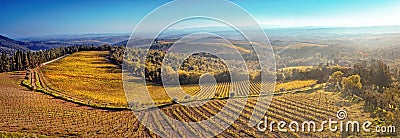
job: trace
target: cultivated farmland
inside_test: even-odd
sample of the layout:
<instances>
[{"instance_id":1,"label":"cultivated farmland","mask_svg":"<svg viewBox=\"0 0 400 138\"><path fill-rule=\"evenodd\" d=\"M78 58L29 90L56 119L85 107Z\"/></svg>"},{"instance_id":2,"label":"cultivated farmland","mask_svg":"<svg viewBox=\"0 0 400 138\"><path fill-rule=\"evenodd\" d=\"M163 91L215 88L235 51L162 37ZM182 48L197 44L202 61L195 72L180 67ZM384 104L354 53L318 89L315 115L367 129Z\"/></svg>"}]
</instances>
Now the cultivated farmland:
<instances>
[{"instance_id":1,"label":"cultivated farmland","mask_svg":"<svg viewBox=\"0 0 400 138\"><path fill-rule=\"evenodd\" d=\"M190 136L207 136L196 131L196 130L213 127L222 128L228 121L222 117L220 122L211 122L210 126L189 126L189 130L183 131L178 127L168 122L166 116L145 113L155 109L145 109L140 116L135 116L132 111L128 110L126 105L121 104L126 101L121 84L115 78L122 79L115 65L108 63L106 59L107 52L95 51L86 51L73 54L65 58L28 72L23 84L38 92L31 92L26 89L18 90L18 83L22 78L23 74L15 75L3 73L2 77L6 80L2 85L18 92L10 92L3 89L1 99L2 103L1 109L4 117L0 122L3 127L0 131L16 132L26 134L35 134L53 136L74 136L85 137L89 136L110 137L114 136L121 137L158 137L155 133L150 131L139 122L137 118L150 121L152 128L159 128L161 135L177 137ZM341 109L349 111L349 117L345 120L352 120L363 121L368 120L376 122L374 118L370 118L368 112L362 112L363 103L354 103L341 97L339 93L327 92L319 88L324 84L316 84L316 80L299 80L277 83L275 90L275 95L271 101L257 101L261 82L250 82L249 97L243 111L239 112L240 103L236 100L247 100L239 97L232 103L228 104L226 99L229 95L229 87L236 85L244 85L245 82L221 83L215 86L217 90L215 94L211 95L206 92L200 92L200 85L183 85L183 89L187 94L201 98L213 97L201 107L190 107L172 103L162 86L154 85L148 85L149 92L155 96L151 97L160 105L167 105L160 108L167 116L183 122L196 122L208 119L220 113L224 116L232 116L232 112L241 113L234 123L216 137L314 137L351 135L366 136L371 136L371 133L347 133L324 131L326 132L279 132L276 127L266 131L260 131L255 127L251 127L247 125L257 103L263 108L259 109L268 112L264 114L255 115L260 118L267 116L268 120L276 122L283 121L289 122L294 121L302 122L307 121L321 122L330 119L337 119L336 112ZM85 95L81 95L77 92L71 92L71 90L86 90ZM86 87L80 87L80 80L86 80ZM116 97L121 99L119 104L109 97ZM208 134L215 134L215 130L206 129ZM190 99L186 102L197 102L198 99ZM119 97L115 96L112 92L119 92ZM105 87L105 91L94 87ZM224 105L228 111L221 111ZM183 97L177 100L188 100ZM95 97L101 93L102 97ZM166 120L166 124L160 124ZM60 70L59 73L53 70ZM117 81L109 81L114 79Z\"/></svg>"},{"instance_id":2,"label":"cultivated farmland","mask_svg":"<svg viewBox=\"0 0 400 138\"><path fill-rule=\"evenodd\" d=\"M136 118L131 111L123 111L103 110L75 104L37 92L33 92L18 85L23 76L21 73L17 74L1 73L0 78L5 81L1 82L0 109L0 131L17 132L21 133L51 136L67 136L90 137L148 137L156 135L148 130L138 122ZM308 93L286 94L274 97L270 106L267 110L267 115L271 121L297 121L312 120L319 121L331 118L335 119L337 109L345 109L350 111L348 119L361 120L368 119L372 120L367 113L361 111L361 104L355 104L348 106L343 106L338 103L346 101L335 93L319 91L319 92ZM247 126L248 119L256 102L254 98L250 98L245 108L233 125L216 137L275 137L279 136L284 137L311 137L336 136L341 136L340 132L335 133L327 132L316 133L312 132L280 132L275 129L272 131L259 132L257 128ZM235 103L226 105L226 100L211 100L204 105L197 108L175 105L163 108L162 111L171 117L184 121L195 121L202 120L214 115L220 111L221 107L225 105L232 111L237 110L237 106ZM169 134L177 134L173 136L188 136L195 135L196 130L187 131L171 130L162 133ZM159 116L151 116L144 114L141 118L153 119L155 124L159 127L167 127L156 123L158 119L166 119ZM214 126L219 127L221 122L214 122ZM266 101L261 101L261 105L267 107Z\"/></svg>"},{"instance_id":3,"label":"cultivated farmland","mask_svg":"<svg viewBox=\"0 0 400 138\"><path fill-rule=\"evenodd\" d=\"M75 53L62 59L46 65L40 68L32 70L31 77L37 79L31 79L28 81L36 80L33 84L46 90L51 93L54 93L80 102L84 104L101 106L116 107L126 107L127 105L125 94L122 85L122 78L120 69L115 65L108 62L107 59L108 51L85 51ZM252 82L248 83L244 82L224 82L214 86L207 86L210 87L215 87L216 92L207 89L202 91L199 85L183 85L182 88L185 93L194 97L195 98L188 99L183 95L176 97L178 101L186 101L207 99L216 98L228 98L231 86L238 86L240 89L245 84L249 84L249 96L258 96L260 91L261 83L259 82ZM281 90L283 89L286 91L298 90L306 88L310 89L317 82L314 80L299 80L276 84L275 92L285 92ZM162 86L149 84L147 87L153 100L157 105L170 104L173 99L169 97ZM244 90L238 89L236 90L239 94L235 96L244 96L248 94ZM135 86L125 86L128 88L135 89ZM270 84L263 84L269 87L274 87ZM146 105L149 104L145 102L140 104ZM138 98L143 95L137 95Z\"/></svg>"}]
</instances>

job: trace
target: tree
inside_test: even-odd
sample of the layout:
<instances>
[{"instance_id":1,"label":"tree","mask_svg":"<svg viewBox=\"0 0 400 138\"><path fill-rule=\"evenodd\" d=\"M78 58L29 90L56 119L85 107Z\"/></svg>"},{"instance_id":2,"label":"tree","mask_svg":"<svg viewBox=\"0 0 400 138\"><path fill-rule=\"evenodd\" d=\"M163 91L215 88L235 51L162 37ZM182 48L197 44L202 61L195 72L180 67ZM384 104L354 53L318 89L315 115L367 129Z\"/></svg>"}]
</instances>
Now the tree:
<instances>
[{"instance_id":1,"label":"tree","mask_svg":"<svg viewBox=\"0 0 400 138\"><path fill-rule=\"evenodd\" d=\"M390 69L388 65L384 64L382 60L373 60L375 59L371 60L369 64L365 61L361 63L354 64L354 71L353 69L354 74L360 75L362 84L366 85L367 86L374 86L372 85L378 86L380 92L383 92L385 86L385 88L390 87L392 82L393 82L392 75L390 72Z\"/></svg>"},{"instance_id":2,"label":"tree","mask_svg":"<svg viewBox=\"0 0 400 138\"><path fill-rule=\"evenodd\" d=\"M336 86L338 83L341 87L340 82L341 82L343 78L343 74L345 74L340 71L338 71L334 72L331 76L330 75L329 82L333 82Z\"/></svg>"},{"instance_id":3,"label":"tree","mask_svg":"<svg viewBox=\"0 0 400 138\"><path fill-rule=\"evenodd\" d=\"M10 67L11 62L10 59L6 53L2 53L1 58L1 63L0 61L1 67L0 73L1 72L7 72L11 70L10 68L11 66Z\"/></svg>"},{"instance_id":4,"label":"tree","mask_svg":"<svg viewBox=\"0 0 400 138\"><path fill-rule=\"evenodd\" d=\"M389 66L386 65L382 62L384 61L378 61L377 66L378 67L372 69L376 69L376 73L372 74L374 75L373 80L376 85L380 87L381 91L383 90L383 87L390 87L390 86L392 82L392 78L390 73L390 69Z\"/></svg>"},{"instance_id":5,"label":"tree","mask_svg":"<svg viewBox=\"0 0 400 138\"><path fill-rule=\"evenodd\" d=\"M358 75L353 75L346 78L343 78L342 83L343 89L342 89L345 94L351 95L349 94L354 94L359 96L361 92L362 88L361 77Z\"/></svg>"}]
</instances>

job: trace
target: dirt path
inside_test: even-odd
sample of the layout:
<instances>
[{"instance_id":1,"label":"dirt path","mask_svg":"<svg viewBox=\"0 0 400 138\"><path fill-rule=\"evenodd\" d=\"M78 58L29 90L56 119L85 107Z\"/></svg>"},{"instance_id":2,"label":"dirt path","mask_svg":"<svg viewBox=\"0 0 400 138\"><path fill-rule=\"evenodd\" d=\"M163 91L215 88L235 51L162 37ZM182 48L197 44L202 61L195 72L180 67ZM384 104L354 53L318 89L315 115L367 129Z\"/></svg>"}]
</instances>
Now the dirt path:
<instances>
[{"instance_id":1,"label":"dirt path","mask_svg":"<svg viewBox=\"0 0 400 138\"><path fill-rule=\"evenodd\" d=\"M71 54L67 54L63 56L62 56L50 61L44 63L43 62L41 66L43 66L56 61L61 59L65 57L70 55Z\"/></svg>"}]
</instances>

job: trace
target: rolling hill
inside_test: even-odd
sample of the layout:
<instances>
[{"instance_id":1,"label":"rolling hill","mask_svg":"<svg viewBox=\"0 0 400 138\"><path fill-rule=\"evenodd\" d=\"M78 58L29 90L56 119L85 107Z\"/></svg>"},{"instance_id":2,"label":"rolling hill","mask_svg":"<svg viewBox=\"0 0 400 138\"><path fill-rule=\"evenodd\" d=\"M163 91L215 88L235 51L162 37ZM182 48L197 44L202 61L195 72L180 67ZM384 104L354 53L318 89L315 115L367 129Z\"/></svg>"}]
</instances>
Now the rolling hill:
<instances>
[{"instance_id":1,"label":"rolling hill","mask_svg":"<svg viewBox=\"0 0 400 138\"><path fill-rule=\"evenodd\" d=\"M16 41L7 37L0 35L0 51L1 53L5 52L7 53L11 53L18 50L26 51L30 50L29 49L21 45L22 44L25 42Z\"/></svg>"}]
</instances>

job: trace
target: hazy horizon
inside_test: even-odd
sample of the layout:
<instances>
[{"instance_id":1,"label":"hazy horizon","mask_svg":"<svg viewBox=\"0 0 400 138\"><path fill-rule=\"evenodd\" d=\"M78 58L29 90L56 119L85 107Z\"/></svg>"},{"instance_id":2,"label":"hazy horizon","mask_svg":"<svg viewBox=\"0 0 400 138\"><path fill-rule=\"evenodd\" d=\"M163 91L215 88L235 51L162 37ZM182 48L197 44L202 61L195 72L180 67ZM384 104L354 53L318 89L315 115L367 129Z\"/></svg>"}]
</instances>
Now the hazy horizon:
<instances>
[{"instance_id":1,"label":"hazy horizon","mask_svg":"<svg viewBox=\"0 0 400 138\"><path fill-rule=\"evenodd\" d=\"M19 1L5 0L1 2L3 6L0 10L3 14L0 20L0 34L15 38L35 37L39 36L89 34L120 33L130 33L138 23L149 13L158 7L170 2L169 0L143 1L132 1L124 0L116 2L108 1L80 1L76 0L68 1L53 1L49 0L29 1ZM400 25L400 15L397 9L400 5L400 1L390 0L383 1L369 0L356 0L352 1L344 0L329 0L325 1L313 0L295 0L273 1L266 1L256 0L251 2L238 0L232 0L232 2L249 12L261 26L284 27L356 27L379 26L393 26ZM217 24L207 23L201 21L181 23L173 28L211 27Z\"/></svg>"},{"instance_id":2,"label":"hazy horizon","mask_svg":"<svg viewBox=\"0 0 400 138\"><path fill-rule=\"evenodd\" d=\"M400 33L400 25L386 26L361 26L357 27L347 26L291 26L293 27L282 26L260 25L264 30L274 31L301 30L305 31L306 30L331 29L329 30L342 29L352 29L345 32L348 34L360 34L361 29L361 33L374 34L396 33ZM75 37L96 37L115 36L119 36L130 35L131 34L130 30L125 32L95 32L69 33L49 34L37 35L17 37L13 37L6 34L0 32L0 36L1 35L15 39L25 39L46 38L57 38L70 37L68 36ZM200 27L176 28L170 29L177 34L184 34L191 31L200 29L207 30L212 32L225 31L229 31L228 27L220 26L204 26ZM375 29L372 31L368 30L370 29ZM359 31L355 31L353 30L358 29ZM268 36L269 34L267 31L266 33ZM353 31L354 31L354 33L349 33Z\"/></svg>"}]
</instances>

